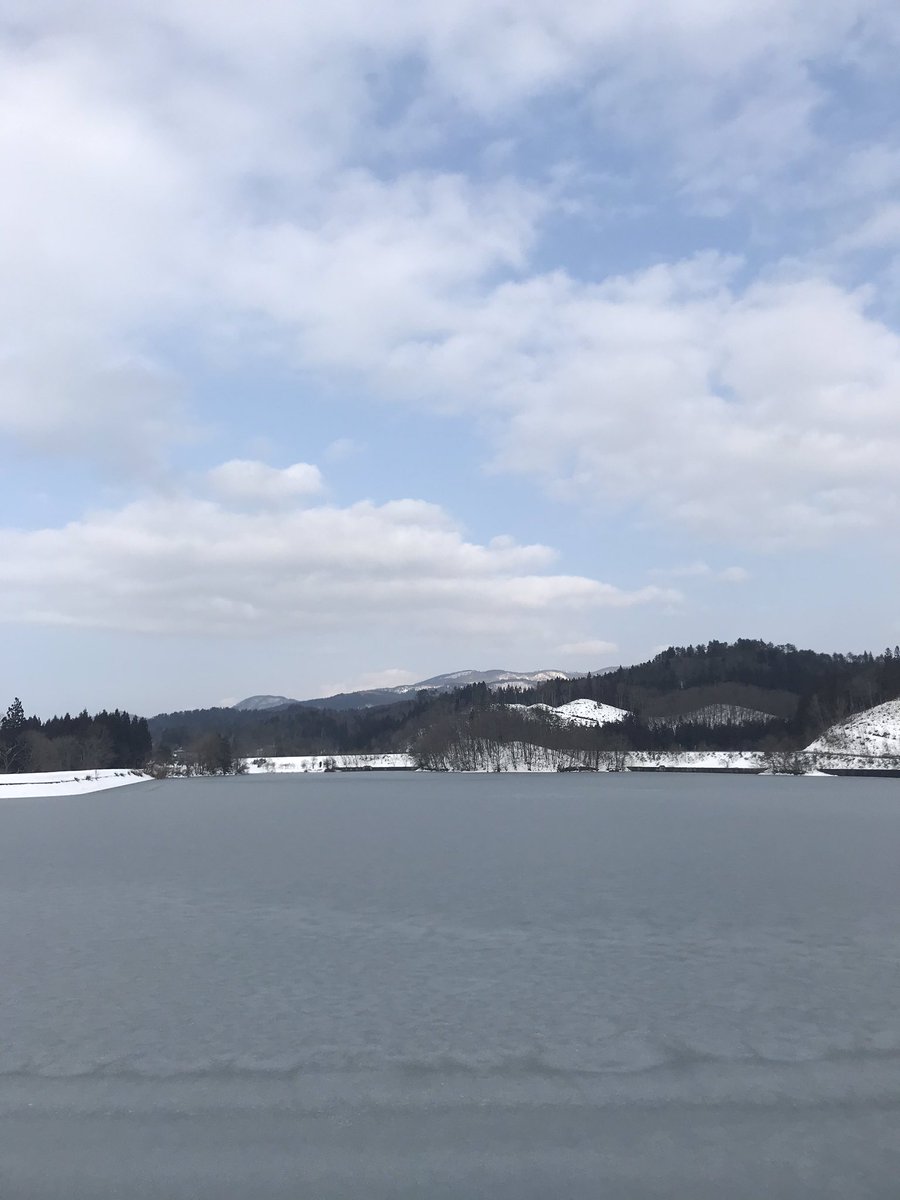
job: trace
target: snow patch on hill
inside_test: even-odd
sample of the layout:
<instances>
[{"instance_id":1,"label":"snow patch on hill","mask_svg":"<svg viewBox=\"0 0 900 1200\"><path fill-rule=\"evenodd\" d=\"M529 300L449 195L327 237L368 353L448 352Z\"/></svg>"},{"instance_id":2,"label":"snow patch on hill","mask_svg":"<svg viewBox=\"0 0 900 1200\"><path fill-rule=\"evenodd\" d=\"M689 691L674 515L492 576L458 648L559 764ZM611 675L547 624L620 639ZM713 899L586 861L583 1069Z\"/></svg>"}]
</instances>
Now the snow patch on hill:
<instances>
[{"instance_id":1,"label":"snow patch on hill","mask_svg":"<svg viewBox=\"0 0 900 1200\"><path fill-rule=\"evenodd\" d=\"M587 699L578 699L557 707L541 704L528 706L512 705L508 707L533 716L567 725L588 726L600 726L618 722L630 715L629 711L614 706Z\"/></svg>"},{"instance_id":2,"label":"snow patch on hill","mask_svg":"<svg viewBox=\"0 0 900 1200\"><path fill-rule=\"evenodd\" d=\"M739 705L712 704L682 713L651 718L649 723L654 726L665 726L676 728L681 725L699 724L729 727L761 722L771 722L777 719L773 714Z\"/></svg>"},{"instance_id":3,"label":"snow patch on hill","mask_svg":"<svg viewBox=\"0 0 900 1200\"><path fill-rule=\"evenodd\" d=\"M812 753L846 754L864 756L900 756L900 699L887 702L857 714L832 727L806 749Z\"/></svg>"}]
</instances>

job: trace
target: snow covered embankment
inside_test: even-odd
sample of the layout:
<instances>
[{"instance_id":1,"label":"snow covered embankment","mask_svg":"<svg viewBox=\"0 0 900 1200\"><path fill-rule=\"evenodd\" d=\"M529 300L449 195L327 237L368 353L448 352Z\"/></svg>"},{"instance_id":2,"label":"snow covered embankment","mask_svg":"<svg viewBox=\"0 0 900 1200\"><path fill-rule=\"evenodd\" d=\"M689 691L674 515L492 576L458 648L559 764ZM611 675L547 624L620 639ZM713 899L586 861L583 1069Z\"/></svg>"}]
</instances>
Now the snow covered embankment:
<instances>
[{"instance_id":1,"label":"snow covered embankment","mask_svg":"<svg viewBox=\"0 0 900 1200\"><path fill-rule=\"evenodd\" d=\"M452 747L445 755L435 757L432 767L438 770L482 772L537 772L582 771L616 772L629 771L714 771L751 774L760 774L768 768L765 756L757 752L672 752L668 753L553 749L529 743L513 742L502 744L473 739L464 745Z\"/></svg>"},{"instance_id":2,"label":"snow covered embankment","mask_svg":"<svg viewBox=\"0 0 900 1200\"><path fill-rule=\"evenodd\" d=\"M40 772L0 775L0 800L76 795L110 789L147 781L151 777L139 771L114 769L72 771Z\"/></svg>"},{"instance_id":3,"label":"snow covered embankment","mask_svg":"<svg viewBox=\"0 0 900 1200\"><path fill-rule=\"evenodd\" d=\"M411 755L403 753L387 753L383 754L344 754L309 756L248 758L243 760L247 773L321 773L333 771L409 770L417 768L417 762Z\"/></svg>"}]
</instances>

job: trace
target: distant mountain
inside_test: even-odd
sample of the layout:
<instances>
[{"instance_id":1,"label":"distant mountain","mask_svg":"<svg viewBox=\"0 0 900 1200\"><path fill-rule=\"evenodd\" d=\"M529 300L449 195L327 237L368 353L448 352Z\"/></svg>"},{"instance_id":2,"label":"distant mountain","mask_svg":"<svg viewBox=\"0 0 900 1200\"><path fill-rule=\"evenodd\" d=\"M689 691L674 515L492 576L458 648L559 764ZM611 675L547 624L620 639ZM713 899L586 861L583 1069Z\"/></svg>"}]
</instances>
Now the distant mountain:
<instances>
[{"instance_id":1,"label":"distant mountain","mask_svg":"<svg viewBox=\"0 0 900 1200\"><path fill-rule=\"evenodd\" d=\"M483 671L464 670L438 675L415 683L379 689L374 689L303 700L294 700L283 696L259 695L249 697L236 703L233 708L243 711L273 710L293 704L338 709L366 708L389 704L422 691L445 693L473 684L484 683L492 690L508 687L533 687L552 681L567 681L580 676L553 668L529 672L519 672L497 669Z\"/></svg>"},{"instance_id":2,"label":"distant mountain","mask_svg":"<svg viewBox=\"0 0 900 1200\"><path fill-rule=\"evenodd\" d=\"M577 675L558 670L549 669L530 672L514 672L506 670L495 669L486 671L464 670L439 675L414 684L396 686L386 690L399 695L413 693L422 690L430 690L444 692L477 683L485 683L492 689L507 686L532 686L555 679L574 679Z\"/></svg>"},{"instance_id":3,"label":"distant mountain","mask_svg":"<svg viewBox=\"0 0 900 1200\"><path fill-rule=\"evenodd\" d=\"M235 703L232 708L242 711L261 711L280 708L299 702L283 696L267 695L254 695Z\"/></svg>"}]
</instances>

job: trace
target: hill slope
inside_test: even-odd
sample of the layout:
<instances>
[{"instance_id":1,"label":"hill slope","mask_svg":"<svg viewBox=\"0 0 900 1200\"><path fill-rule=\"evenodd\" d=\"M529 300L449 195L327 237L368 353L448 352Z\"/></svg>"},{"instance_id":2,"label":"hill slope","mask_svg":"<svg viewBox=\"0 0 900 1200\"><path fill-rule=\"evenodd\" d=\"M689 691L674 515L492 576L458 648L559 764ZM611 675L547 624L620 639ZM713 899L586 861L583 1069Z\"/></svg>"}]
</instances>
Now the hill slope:
<instances>
[{"instance_id":1,"label":"hill slope","mask_svg":"<svg viewBox=\"0 0 900 1200\"><path fill-rule=\"evenodd\" d=\"M632 715L627 710L585 699L571 701L555 708L544 704L529 706L509 705L510 709L518 710L538 718L557 722L563 725L570 725L586 727L596 727L619 722Z\"/></svg>"},{"instance_id":2,"label":"hill slope","mask_svg":"<svg viewBox=\"0 0 900 1200\"><path fill-rule=\"evenodd\" d=\"M825 752L869 756L900 756L900 700L891 700L856 714L832 727L808 746L808 752Z\"/></svg>"}]
</instances>

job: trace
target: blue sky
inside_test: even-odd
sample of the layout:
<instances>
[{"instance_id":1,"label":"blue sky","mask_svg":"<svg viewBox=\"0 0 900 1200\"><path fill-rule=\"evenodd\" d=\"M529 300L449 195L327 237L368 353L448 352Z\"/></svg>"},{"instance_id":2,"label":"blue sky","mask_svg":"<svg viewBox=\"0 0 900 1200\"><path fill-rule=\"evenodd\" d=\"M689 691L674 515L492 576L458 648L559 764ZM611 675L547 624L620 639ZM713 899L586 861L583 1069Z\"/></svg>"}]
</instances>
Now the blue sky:
<instances>
[{"instance_id":1,"label":"blue sky","mask_svg":"<svg viewBox=\"0 0 900 1200\"><path fill-rule=\"evenodd\" d=\"M0 19L0 146L7 185L0 196L1 652L7 689L39 713L108 705L148 712L222 702L260 691L306 696L468 667L587 669L642 659L662 645L745 635L829 649L877 649L900 642L897 544L900 444L900 162L895 79L900 13L889 0L608 0L602 5L560 0L307 5L239 0L11 0Z\"/></svg>"}]
</instances>

